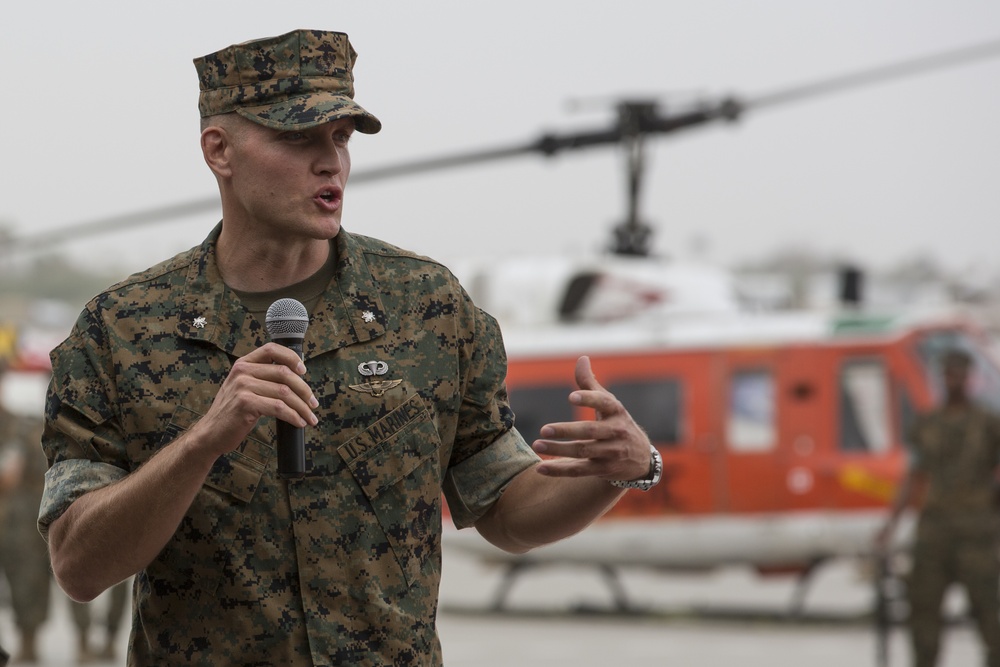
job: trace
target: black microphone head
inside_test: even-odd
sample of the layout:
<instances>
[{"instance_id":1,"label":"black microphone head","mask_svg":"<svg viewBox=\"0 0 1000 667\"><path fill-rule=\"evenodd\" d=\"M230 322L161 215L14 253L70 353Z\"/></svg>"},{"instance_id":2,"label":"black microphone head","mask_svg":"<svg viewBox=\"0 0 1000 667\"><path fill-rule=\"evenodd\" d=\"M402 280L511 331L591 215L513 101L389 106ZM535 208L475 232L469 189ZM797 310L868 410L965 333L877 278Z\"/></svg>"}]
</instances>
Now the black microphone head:
<instances>
[{"instance_id":1,"label":"black microphone head","mask_svg":"<svg viewBox=\"0 0 1000 667\"><path fill-rule=\"evenodd\" d=\"M308 313L303 304L293 298L282 298L271 304L267 311L265 319L265 326L269 335L272 339L293 338L303 338L308 325Z\"/></svg>"}]
</instances>

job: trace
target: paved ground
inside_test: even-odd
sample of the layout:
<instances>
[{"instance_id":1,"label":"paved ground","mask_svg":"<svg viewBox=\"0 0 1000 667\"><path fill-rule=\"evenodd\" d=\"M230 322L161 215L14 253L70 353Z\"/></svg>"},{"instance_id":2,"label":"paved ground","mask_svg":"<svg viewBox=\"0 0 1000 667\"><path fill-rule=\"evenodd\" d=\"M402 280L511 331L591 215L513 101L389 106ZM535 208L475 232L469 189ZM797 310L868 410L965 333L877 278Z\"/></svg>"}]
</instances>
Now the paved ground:
<instances>
[{"instance_id":1,"label":"paved ground","mask_svg":"<svg viewBox=\"0 0 1000 667\"><path fill-rule=\"evenodd\" d=\"M516 582L507 601L512 613L497 614L488 611L501 572L447 554L439 625L448 667L505 667L512 666L591 667L636 664L711 667L809 667L876 666L876 645L873 630L858 620L868 608L871 597L869 585L853 565L837 565L820 572L806 600L809 622L781 621L792 595L793 583L787 579L759 579L741 569L706 575L670 576L638 571L623 572L622 582L630 601L646 613L621 615L608 613L612 598L602 579L593 570L578 568L529 572ZM43 632L41 667L67 667L75 665L75 640L66 603L56 592L51 619ZM967 626L960 624L949 630L940 667L968 667L980 664L978 639ZM909 655L902 630L893 631L890 644L890 667L909 665ZM17 647L8 609L0 610L0 640L12 653ZM956 594L948 602L955 613L961 611L961 597ZM738 616L733 611L753 609L755 613ZM127 637L119 639L122 655Z\"/></svg>"}]
</instances>

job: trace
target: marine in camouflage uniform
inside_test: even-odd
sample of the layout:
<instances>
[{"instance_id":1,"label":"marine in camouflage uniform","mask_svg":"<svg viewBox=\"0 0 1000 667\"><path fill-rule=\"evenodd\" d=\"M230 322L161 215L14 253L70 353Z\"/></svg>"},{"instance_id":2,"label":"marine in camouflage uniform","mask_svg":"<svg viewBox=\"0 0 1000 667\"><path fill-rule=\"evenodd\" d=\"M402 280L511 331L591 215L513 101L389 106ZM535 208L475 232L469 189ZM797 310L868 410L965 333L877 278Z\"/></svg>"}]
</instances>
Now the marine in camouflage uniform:
<instances>
[{"instance_id":1,"label":"marine in camouflage uniform","mask_svg":"<svg viewBox=\"0 0 1000 667\"><path fill-rule=\"evenodd\" d=\"M116 660L116 641L126 613L131 587L131 581L127 580L115 585L110 589L107 606L102 616L95 618L93 614L93 602L84 603L70 600L70 610L73 623L76 629L78 642L77 664L88 664L99 660L112 662ZM91 628L94 620L98 620L105 630L101 647L95 650L91 644Z\"/></svg>"},{"instance_id":2,"label":"marine in camouflage uniform","mask_svg":"<svg viewBox=\"0 0 1000 667\"><path fill-rule=\"evenodd\" d=\"M12 434L14 423L13 416L0 405L0 525L5 525L10 494L20 480L20 464L17 460L16 447ZM5 664L9 656L2 647L4 637L0 636L0 664ZM0 358L0 376L5 371L5 361ZM8 597L5 603L9 601L9 593L4 597Z\"/></svg>"},{"instance_id":3,"label":"marine in camouflage uniform","mask_svg":"<svg viewBox=\"0 0 1000 667\"><path fill-rule=\"evenodd\" d=\"M908 437L911 454L907 496L918 494L923 497L912 554L913 566L906 581L910 606L909 622L915 667L934 667L938 657L942 631L942 605L946 591L953 583L960 583L966 591L972 616L986 648L986 664L990 667L1000 667L1000 624L998 540L997 471L1000 460L1000 417L976 405L966 396L965 387L970 359L963 351L949 351L942 360L947 395L943 406L917 417Z\"/></svg>"},{"instance_id":4,"label":"marine in camouflage uniform","mask_svg":"<svg viewBox=\"0 0 1000 667\"><path fill-rule=\"evenodd\" d=\"M470 525L489 507L509 480L537 459L514 429L503 388L503 346L495 321L473 305L453 277L438 264L343 230L337 237L337 275L312 316L303 347L308 377L320 401L318 427L306 430L307 477L286 483L277 477L274 463L275 421L262 419L240 448L219 459L172 539L153 563L137 575L130 664L153 665L166 656L206 666L219 664L418 665L441 663L434 623L440 573L441 489L445 491L457 525ZM72 335L53 355L58 391L49 401L46 448L54 458L41 515L44 526L80 495L126 476L205 413L235 359L267 342L266 332L218 278L213 249L218 228L204 245L117 286L90 304ZM370 389L358 366L373 359L390 365L382 381L402 381L384 392Z\"/></svg>"},{"instance_id":5,"label":"marine in camouflage uniform","mask_svg":"<svg viewBox=\"0 0 1000 667\"><path fill-rule=\"evenodd\" d=\"M220 185L224 218L203 244L111 288L88 303L69 338L54 351L43 444L51 462L39 517L59 583L76 599L91 599L109 586L135 573L129 666L152 665L441 665L435 624L441 567L442 492L458 527L474 526L502 549L520 551L563 537L588 525L621 496L620 481L656 478L650 443L622 405L596 382L586 359L578 361L575 402L600 414L598 421L550 424L533 447L566 458L542 462L514 428L504 383L506 360L498 323L474 304L449 270L429 259L342 229L339 206L350 165L346 144L352 130L376 133L380 122L353 101L353 50L342 32L298 31L238 45L195 61L201 82L202 150ZM310 320L303 344L304 366L292 350L267 341L259 303L281 296L309 303ZM277 417L305 427L306 472L300 479L283 479L276 473L275 446ZM274 262L262 270L262 254Z\"/></svg>"},{"instance_id":6,"label":"marine in camouflage uniform","mask_svg":"<svg viewBox=\"0 0 1000 667\"><path fill-rule=\"evenodd\" d=\"M49 611L51 577L46 546L39 534L36 523L43 487L47 463L40 446L42 427L41 418L12 414L0 408L0 429L5 440L4 458L16 471L12 487L4 491L0 548L0 564L8 583L15 622L20 634L17 659L32 662L37 656L37 633L47 620Z\"/></svg>"}]
</instances>

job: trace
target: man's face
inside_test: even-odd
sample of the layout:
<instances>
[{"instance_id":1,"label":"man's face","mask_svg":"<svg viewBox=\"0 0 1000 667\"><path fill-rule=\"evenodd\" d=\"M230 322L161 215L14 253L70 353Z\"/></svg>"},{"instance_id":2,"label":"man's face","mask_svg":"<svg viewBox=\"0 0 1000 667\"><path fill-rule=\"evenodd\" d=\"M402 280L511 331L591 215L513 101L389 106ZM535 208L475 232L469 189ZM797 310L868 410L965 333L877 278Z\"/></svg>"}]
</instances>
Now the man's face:
<instances>
[{"instance_id":1,"label":"man's face","mask_svg":"<svg viewBox=\"0 0 1000 667\"><path fill-rule=\"evenodd\" d=\"M303 239L331 239L339 233L344 200L344 193L350 170L349 140L354 131L354 119L346 118L304 130L279 131L270 129L238 117L238 125L231 134L230 161L231 172L230 205L225 214L228 222L241 222L245 230L262 238L270 237L285 242Z\"/></svg>"}]
</instances>

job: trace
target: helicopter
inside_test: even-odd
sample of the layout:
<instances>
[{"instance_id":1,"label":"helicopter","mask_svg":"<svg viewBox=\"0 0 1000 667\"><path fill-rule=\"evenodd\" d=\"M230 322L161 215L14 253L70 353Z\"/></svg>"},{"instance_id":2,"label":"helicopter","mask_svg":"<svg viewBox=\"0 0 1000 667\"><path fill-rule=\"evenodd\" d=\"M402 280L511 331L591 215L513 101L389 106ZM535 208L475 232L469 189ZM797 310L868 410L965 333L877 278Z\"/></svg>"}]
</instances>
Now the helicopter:
<instances>
[{"instance_id":1,"label":"helicopter","mask_svg":"<svg viewBox=\"0 0 1000 667\"><path fill-rule=\"evenodd\" d=\"M727 96L668 113L655 99L631 98L618 101L612 123L589 131L545 134L526 142L354 172L352 186L534 155L544 157L607 146L619 147L626 159L626 211L610 237L609 254L591 258L494 259L487 264L458 260L453 267L478 304L501 321L509 362L507 383L517 427L530 441L542 423L588 417L571 410L566 400L575 357L589 354L600 381L627 405L663 456L665 482L647 494L630 493L584 533L520 557L501 553L471 531L445 530L444 545L508 568L493 605L502 609L515 579L534 567L571 563L597 566L605 575L620 610L631 606L615 577L616 568L634 566L691 572L742 564L763 573L793 573L801 578L792 607L801 607L808 579L829 559L864 555L905 466L905 426L915 412L931 406L941 392L933 373L935 357L948 346L961 346L977 359L976 395L1000 410L1000 371L982 331L957 312L871 312L864 307L863 276L849 267L841 275L839 307L821 312L747 313L730 274L706 266L665 260L651 255L652 226L641 216L648 140L712 125L736 123L752 113L816 97L1000 55L1000 41L849 74L747 98ZM0 253L28 252L85 237L169 220L214 209L214 198L81 223L45 233L0 240Z\"/></svg>"}]
</instances>

